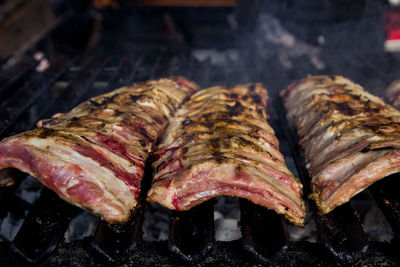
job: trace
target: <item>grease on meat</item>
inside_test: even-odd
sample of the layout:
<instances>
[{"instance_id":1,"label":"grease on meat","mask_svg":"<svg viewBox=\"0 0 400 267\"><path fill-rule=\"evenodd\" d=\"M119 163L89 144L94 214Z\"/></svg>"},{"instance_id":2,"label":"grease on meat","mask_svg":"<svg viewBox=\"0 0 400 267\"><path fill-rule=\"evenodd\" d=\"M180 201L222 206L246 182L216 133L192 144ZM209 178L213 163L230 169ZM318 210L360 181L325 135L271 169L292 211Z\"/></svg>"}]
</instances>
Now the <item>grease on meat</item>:
<instances>
[{"instance_id":1,"label":"grease on meat","mask_svg":"<svg viewBox=\"0 0 400 267\"><path fill-rule=\"evenodd\" d=\"M400 112L389 105L379 98L367 92L359 85L343 77L342 76L310 76L289 86L281 92L288 114L288 119L292 121L296 127L304 153L307 165L311 178L311 198L315 201L320 211L326 214L336 207L348 201L355 195L376 181L389 175L400 171Z\"/></svg>"},{"instance_id":2,"label":"grease on meat","mask_svg":"<svg viewBox=\"0 0 400 267\"><path fill-rule=\"evenodd\" d=\"M45 185L57 193L60 197L73 204L87 209L100 216L109 223L122 223L127 221L136 205L138 200L141 180L144 172L144 165L156 142L168 123L168 119L173 115L182 102L198 89L197 85L181 77L167 79L153 80L145 83L124 87L109 93L95 97L79 105L69 112L64 114L56 114L50 119L38 121L36 129L3 139L0 143L0 169L10 167L17 168L37 178Z\"/></svg>"},{"instance_id":3,"label":"grease on meat","mask_svg":"<svg viewBox=\"0 0 400 267\"><path fill-rule=\"evenodd\" d=\"M273 130L267 122L266 108L268 97L266 89L259 84L247 84L228 89L222 86L218 86L202 90L192 96L175 115L164 133L155 153L153 166L155 173L152 186L148 194L148 201L157 202L168 208L178 210L187 210L211 198L222 195L227 195L241 197L285 215L287 219L298 225L303 225L305 213L305 206L302 197L302 185L286 167L283 155L279 152L278 142Z\"/></svg>"}]
</instances>

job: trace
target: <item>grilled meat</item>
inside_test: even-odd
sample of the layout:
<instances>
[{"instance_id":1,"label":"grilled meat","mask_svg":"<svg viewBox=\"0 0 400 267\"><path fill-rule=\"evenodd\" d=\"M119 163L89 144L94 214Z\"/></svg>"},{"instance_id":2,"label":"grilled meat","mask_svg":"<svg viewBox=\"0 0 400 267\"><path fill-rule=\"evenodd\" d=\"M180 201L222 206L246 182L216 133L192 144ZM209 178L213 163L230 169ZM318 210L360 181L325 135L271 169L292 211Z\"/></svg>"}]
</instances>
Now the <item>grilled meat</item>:
<instances>
[{"instance_id":1,"label":"grilled meat","mask_svg":"<svg viewBox=\"0 0 400 267\"><path fill-rule=\"evenodd\" d=\"M400 170L400 112L385 103L379 98L368 93L360 86L341 76L310 76L286 88L281 94L284 99L288 117L295 124L300 140L300 144L304 151L307 167L311 177L311 198L315 200L320 211L326 214L336 207L348 201L352 197L376 181Z\"/></svg>"},{"instance_id":2,"label":"grilled meat","mask_svg":"<svg viewBox=\"0 0 400 267\"><path fill-rule=\"evenodd\" d=\"M386 96L390 103L392 103L396 108L400 108L400 80L396 80L392 82L386 90Z\"/></svg>"},{"instance_id":3,"label":"grilled meat","mask_svg":"<svg viewBox=\"0 0 400 267\"><path fill-rule=\"evenodd\" d=\"M176 78L155 80L122 88L106 94L95 97L79 105L69 112L64 114L56 114L50 119L42 120L37 123L38 128L5 139L0 142L0 169L10 167L17 168L36 177L45 185L54 191L62 198L74 205L86 208L111 223L121 223L126 222L137 204L140 188L140 183L143 176L145 162L152 150L156 141L168 123L168 118L174 114L179 105L198 89L196 85L181 77Z\"/></svg>"},{"instance_id":4,"label":"grilled meat","mask_svg":"<svg viewBox=\"0 0 400 267\"><path fill-rule=\"evenodd\" d=\"M274 210L279 214L283 214L292 222L298 225L303 225L305 213L305 205L301 197L302 193L302 185L286 167L283 155L279 152L278 143L273 130L267 122L266 106L268 98L267 91L259 84L246 84L229 89L219 86L210 88L200 91L191 97L174 116L163 135L162 139L155 152L153 166L155 174L152 186L148 194L148 201L157 202L168 208L176 210L186 210L211 198L222 195L228 195L246 198L255 203Z\"/></svg>"}]
</instances>

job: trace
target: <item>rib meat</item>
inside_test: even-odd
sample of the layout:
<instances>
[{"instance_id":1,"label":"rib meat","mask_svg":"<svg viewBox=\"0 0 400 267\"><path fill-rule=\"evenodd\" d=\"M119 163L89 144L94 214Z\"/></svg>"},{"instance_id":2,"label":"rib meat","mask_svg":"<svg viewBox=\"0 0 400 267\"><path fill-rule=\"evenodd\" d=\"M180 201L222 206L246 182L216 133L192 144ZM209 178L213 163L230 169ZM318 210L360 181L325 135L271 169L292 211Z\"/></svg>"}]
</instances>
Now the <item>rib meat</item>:
<instances>
[{"instance_id":1,"label":"rib meat","mask_svg":"<svg viewBox=\"0 0 400 267\"><path fill-rule=\"evenodd\" d=\"M395 80L390 84L386 90L386 96L390 103L392 103L396 108L400 108L400 80Z\"/></svg>"},{"instance_id":2,"label":"rib meat","mask_svg":"<svg viewBox=\"0 0 400 267\"><path fill-rule=\"evenodd\" d=\"M283 155L279 152L278 142L273 130L267 122L266 106L268 98L267 91L259 84L248 84L234 87L230 89L220 86L210 88L200 91L191 97L189 101L185 103L170 122L154 154L154 161L153 166L155 173L152 186L148 194L148 201L157 202L170 209L179 210L187 210L211 198L222 195L236 196L249 199L253 202L274 210L278 213L283 214L292 222L298 225L303 225L305 213L305 205L301 197L302 193L302 185L286 167Z\"/></svg>"},{"instance_id":3,"label":"rib meat","mask_svg":"<svg viewBox=\"0 0 400 267\"><path fill-rule=\"evenodd\" d=\"M0 169L10 167L17 168L36 177L45 185L57 193L60 197L73 204L87 209L100 216L105 220L111 223L122 223L128 220L138 201L141 180L143 176L145 162L152 151L155 143L168 123L168 119L173 115L182 102L198 89L196 85L181 77L176 78L155 80L122 88L106 94L95 97L79 105L69 112L64 114L56 114L50 119L38 121L36 129L7 138L0 142Z\"/></svg>"},{"instance_id":4,"label":"rib meat","mask_svg":"<svg viewBox=\"0 0 400 267\"><path fill-rule=\"evenodd\" d=\"M352 197L376 181L400 170L400 112L385 103L379 98L368 93L360 86L341 76L310 76L286 88L281 94L284 100L289 120L294 121L300 140L300 144L304 151L306 162L311 178L311 193L310 198L314 199L320 211L326 214L336 207L348 201Z\"/></svg>"}]
</instances>

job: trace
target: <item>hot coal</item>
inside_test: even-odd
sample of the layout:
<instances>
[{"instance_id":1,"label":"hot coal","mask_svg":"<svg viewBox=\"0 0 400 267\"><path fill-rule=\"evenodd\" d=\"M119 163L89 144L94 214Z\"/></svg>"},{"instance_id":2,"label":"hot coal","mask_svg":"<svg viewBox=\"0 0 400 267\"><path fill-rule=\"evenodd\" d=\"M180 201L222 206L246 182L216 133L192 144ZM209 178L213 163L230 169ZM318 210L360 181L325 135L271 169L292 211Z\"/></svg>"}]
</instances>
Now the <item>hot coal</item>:
<instances>
[{"instance_id":1,"label":"hot coal","mask_svg":"<svg viewBox=\"0 0 400 267\"><path fill-rule=\"evenodd\" d=\"M145 219L143 225L143 239L147 241L160 241L167 240L168 238L170 219L169 221L170 215L170 211L167 209L157 204L150 204L145 212Z\"/></svg>"},{"instance_id":2,"label":"hot coal","mask_svg":"<svg viewBox=\"0 0 400 267\"><path fill-rule=\"evenodd\" d=\"M12 200L9 204L10 205L7 213L2 212L0 223L0 236L7 240L13 240L15 236L18 232L23 223L25 218L27 215L32 204L34 204L39 197L42 189L43 185L39 182L32 176L28 176L27 178L23 180L19 187L16 190Z\"/></svg>"},{"instance_id":3,"label":"hot coal","mask_svg":"<svg viewBox=\"0 0 400 267\"><path fill-rule=\"evenodd\" d=\"M215 239L218 241L228 241L237 240L242 237L240 229L238 222L240 219L240 213L239 202L237 198L229 197L219 197L214 207L214 213L215 235Z\"/></svg>"},{"instance_id":4,"label":"hot coal","mask_svg":"<svg viewBox=\"0 0 400 267\"><path fill-rule=\"evenodd\" d=\"M70 242L78 240L81 240L87 237L92 237L94 236L99 222L99 218L91 213L87 211L83 211L80 213L70 221L67 231L65 233L65 237L64 235L65 242Z\"/></svg>"}]
</instances>

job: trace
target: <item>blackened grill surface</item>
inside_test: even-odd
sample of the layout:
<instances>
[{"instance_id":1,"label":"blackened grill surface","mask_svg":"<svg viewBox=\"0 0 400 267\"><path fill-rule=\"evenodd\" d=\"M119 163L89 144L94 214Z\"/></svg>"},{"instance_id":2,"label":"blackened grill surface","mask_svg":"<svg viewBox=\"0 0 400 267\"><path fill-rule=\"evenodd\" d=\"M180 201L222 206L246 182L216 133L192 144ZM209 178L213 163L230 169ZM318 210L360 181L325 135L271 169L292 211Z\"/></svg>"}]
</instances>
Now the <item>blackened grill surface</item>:
<instances>
[{"instance_id":1,"label":"blackened grill surface","mask_svg":"<svg viewBox=\"0 0 400 267\"><path fill-rule=\"evenodd\" d=\"M287 158L289 168L301 178L305 187L304 196L308 194L308 177L293 129L287 124L277 92L292 82L309 74L336 74L343 75L361 84L372 93L382 96L384 88L393 80L399 77L400 61L398 55L383 53L376 44L380 39L368 42L368 33L379 28L380 18L372 15L379 10L372 1L366 1L365 14L370 19L361 18L340 24L357 30L359 47L345 38L348 34L341 25L330 28L327 21L317 27L327 33L326 40L335 40L343 50L331 44L324 46L309 45L301 36L314 30L311 24L295 33L295 47L288 47L278 39L286 34L284 25L296 26L295 16L284 16L295 19L280 24L279 14L296 11L270 0L270 6L251 13L260 17L238 19L248 25L232 23L233 9L211 9L204 11L189 9L147 9L122 7L120 12L108 11L103 13L102 27L95 27L90 24L100 18L81 13L71 16L18 60L16 64L0 72L0 114L10 114L0 121L2 137L32 128L39 119L48 117L57 112L62 112L91 97L130 83L174 75L182 75L205 87L223 84L229 86L239 83L262 82L270 92L271 123L281 144L281 150ZM391 242L369 242L358 217L358 212L349 204L329 215L319 215L310 202L308 223L315 222L318 234L318 243L291 240L286 223L281 216L245 201L240 201L240 223L242 238L234 241L215 241L213 220L214 200L189 212L172 212L170 218L169 240L146 242L142 234L143 213L149 207L144 201L128 225L119 226L98 222L95 233L68 243L63 237L72 217L76 218L79 210L56 197L52 192L38 184L26 182L34 179L16 171L16 184L7 188L0 188L0 231L5 239L0 242L0 262L6 266L25 266L29 265L54 266L285 266L395 266L400 264L399 254L399 199L393 189L396 176L375 184L370 190L396 235ZM32 59L32 53L41 49L50 60L50 68L42 73L35 72L38 62ZM151 175L143 180L143 188L149 188ZM31 198L21 198L20 192L29 193ZM102 38L97 42L93 36L98 36L101 29ZM77 40L69 38L75 30ZM158 18L147 24L148 18ZM242 8L246 8L242 1L238 1ZM28 98L24 101L18 95Z\"/></svg>"}]
</instances>

